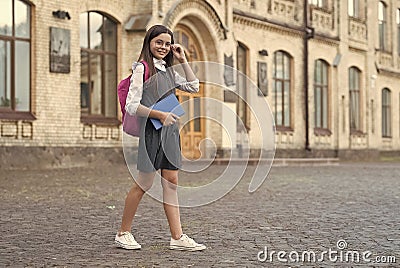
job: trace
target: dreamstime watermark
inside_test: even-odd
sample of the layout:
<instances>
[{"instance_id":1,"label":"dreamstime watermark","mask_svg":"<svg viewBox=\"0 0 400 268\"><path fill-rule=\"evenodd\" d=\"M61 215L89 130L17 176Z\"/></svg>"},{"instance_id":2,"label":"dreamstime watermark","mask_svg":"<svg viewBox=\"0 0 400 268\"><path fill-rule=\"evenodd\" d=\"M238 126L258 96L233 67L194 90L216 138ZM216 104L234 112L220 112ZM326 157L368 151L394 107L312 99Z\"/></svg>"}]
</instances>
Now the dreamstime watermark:
<instances>
[{"instance_id":1,"label":"dreamstime watermark","mask_svg":"<svg viewBox=\"0 0 400 268\"><path fill-rule=\"evenodd\" d=\"M375 258L370 250L364 251L352 250L348 249L348 243L344 240L338 240L336 244L336 248L331 248L319 252L312 250L299 251L269 250L266 245L263 250L259 251L257 255L257 260L261 262L267 262L298 263L321 263L325 262L338 263L374 263L381 264L396 263L396 256L375 256Z\"/></svg>"}]
</instances>

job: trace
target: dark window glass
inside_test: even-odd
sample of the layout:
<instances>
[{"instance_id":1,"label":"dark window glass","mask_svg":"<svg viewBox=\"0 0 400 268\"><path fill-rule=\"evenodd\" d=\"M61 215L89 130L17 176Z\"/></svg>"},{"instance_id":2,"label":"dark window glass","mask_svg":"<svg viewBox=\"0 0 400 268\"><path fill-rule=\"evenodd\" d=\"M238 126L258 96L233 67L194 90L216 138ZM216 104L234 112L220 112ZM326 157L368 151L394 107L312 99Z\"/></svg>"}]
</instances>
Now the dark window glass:
<instances>
[{"instance_id":1,"label":"dark window glass","mask_svg":"<svg viewBox=\"0 0 400 268\"><path fill-rule=\"evenodd\" d=\"M0 40L0 108L11 108L11 45L9 41Z\"/></svg>"},{"instance_id":2,"label":"dark window glass","mask_svg":"<svg viewBox=\"0 0 400 268\"><path fill-rule=\"evenodd\" d=\"M309 3L312 5L322 8L327 8L328 5L327 1L329 0L309 0Z\"/></svg>"},{"instance_id":3,"label":"dark window glass","mask_svg":"<svg viewBox=\"0 0 400 268\"><path fill-rule=\"evenodd\" d=\"M81 56L81 114L88 116L92 115L113 118L117 118L117 91L116 93L117 84L117 24L111 19L97 12L88 12L80 15L80 34Z\"/></svg>"},{"instance_id":4,"label":"dark window glass","mask_svg":"<svg viewBox=\"0 0 400 268\"><path fill-rule=\"evenodd\" d=\"M349 70L349 86L350 116L350 130L353 131L361 131L360 120L361 115L360 112L360 84L361 74L360 70L352 66Z\"/></svg>"},{"instance_id":5,"label":"dark window glass","mask_svg":"<svg viewBox=\"0 0 400 268\"><path fill-rule=\"evenodd\" d=\"M8 112L12 111L25 112L30 112L31 79L30 74L31 65L30 54L31 45L30 34L31 7L23 1L17 0L2 0L0 3L0 112Z\"/></svg>"},{"instance_id":6,"label":"dark window glass","mask_svg":"<svg viewBox=\"0 0 400 268\"><path fill-rule=\"evenodd\" d=\"M286 53L282 51L274 52L274 84L274 104L275 122L277 126L290 127L291 125L291 76L292 78L291 69L291 57Z\"/></svg>"},{"instance_id":7,"label":"dark window glass","mask_svg":"<svg viewBox=\"0 0 400 268\"><path fill-rule=\"evenodd\" d=\"M15 110L20 111L29 111L30 105L30 67L25 63L30 61L30 43L23 41L15 41L15 72L18 78L15 81L15 95L17 96L16 101L16 106Z\"/></svg>"},{"instance_id":8,"label":"dark window glass","mask_svg":"<svg viewBox=\"0 0 400 268\"><path fill-rule=\"evenodd\" d=\"M15 18L14 16L15 24L15 34L18 38L19 37L29 38L30 34L30 7L23 2L21 1L16 1L15 4Z\"/></svg>"},{"instance_id":9,"label":"dark window glass","mask_svg":"<svg viewBox=\"0 0 400 268\"><path fill-rule=\"evenodd\" d=\"M360 18L360 0L348 0L348 15L352 17L359 18Z\"/></svg>"},{"instance_id":10,"label":"dark window glass","mask_svg":"<svg viewBox=\"0 0 400 268\"><path fill-rule=\"evenodd\" d=\"M397 27L397 38L398 36L397 41L398 53L400 56L400 9L397 9L396 19Z\"/></svg>"},{"instance_id":11,"label":"dark window glass","mask_svg":"<svg viewBox=\"0 0 400 268\"><path fill-rule=\"evenodd\" d=\"M10 36L12 35L13 23L13 1L11 0L2 0L0 3L0 15L1 13L0 20L0 35L6 35Z\"/></svg>"},{"instance_id":12,"label":"dark window glass","mask_svg":"<svg viewBox=\"0 0 400 268\"><path fill-rule=\"evenodd\" d=\"M88 48L89 37L88 32L88 13L84 13L80 14L80 47L83 48Z\"/></svg>"},{"instance_id":13,"label":"dark window glass","mask_svg":"<svg viewBox=\"0 0 400 268\"><path fill-rule=\"evenodd\" d=\"M386 29L387 19L386 10L386 6L383 2L379 2L378 7L378 19L379 39L379 47L381 50L386 51L387 49L387 39L386 41L387 36Z\"/></svg>"},{"instance_id":14,"label":"dark window glass","mask_svg":"<svg viewBox=\"0 0 400 268\"><path fill-rule=\"evenodd\" d=\"M89 33L90 39L89 37L90 48L93 49L99 49L99 50L103 49L102 43L103 39L102 37L103 29L103 17L101 14L94 12L90 12L89 15Z\"/></svg>"},{"instance_id":15,"label":"dark window glass","mask_svg":"<svg viewBox=\"0 0 400 268\"><path fill-rule=\"evenodd\" d=\"M238 125L243 125L247 127L249 127L247 117L247 106L245 101L247 96L247 82L244 75L242 75L238 74L237 79L237 87L239 96L240 96L237 101L237 112L238 116L242 122L243 123ZM244 45L240 44L237 48L237 67L239 72L243 74L247 74L247 54L248 50L247 49Z\"/></svg>"},{"instance_id":16,"label":"dark window glass","mask_svg":"<svg viewBox=\"0 0 400 268\"><path fill-rule=\"evenodd\" d=\"M391 93L389 89L386 88L382 90L382 136L385 137L391 137Z\"/></svg>"},{"instance_id":17,"label":"dark window glass","mask_svg":"<svg viewBox=\"0 0 400 268\"><path fill-rule=\"evenodd\" d=\"M314 80L314 90L315 120L315 128L321 128L328 129L328 106L327 108L328 102L328 64L324 61L318 59L315 63Z\"/></svg>"}]
</instances>

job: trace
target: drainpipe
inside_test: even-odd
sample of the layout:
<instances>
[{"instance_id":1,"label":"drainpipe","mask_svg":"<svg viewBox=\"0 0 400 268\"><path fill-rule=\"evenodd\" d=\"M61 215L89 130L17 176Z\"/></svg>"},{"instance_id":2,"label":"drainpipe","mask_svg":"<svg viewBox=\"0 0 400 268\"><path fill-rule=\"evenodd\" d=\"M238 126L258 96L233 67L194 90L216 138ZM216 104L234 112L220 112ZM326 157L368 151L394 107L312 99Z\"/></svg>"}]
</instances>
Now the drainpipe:
<instances>
[{"instance_id":1,"label":"drainpipe","mask_svg":"<svg viewBox=\"0 0 400 268\"><path fill-rule=\"evenodd\" d=\"M308 89L309 85L308 80L308 40L314 37L314 29L308 26L308 17L309 13L308 11L309 9L308 0L304 0L304 15L303 13L304 21L304 34L303 41L304 51L303 55L304 69L304 93L305 103L304 101L305 107L305 148L307 151L311 151L310 145L309 142L309 118Z\"/></svg>"}]
</instances>

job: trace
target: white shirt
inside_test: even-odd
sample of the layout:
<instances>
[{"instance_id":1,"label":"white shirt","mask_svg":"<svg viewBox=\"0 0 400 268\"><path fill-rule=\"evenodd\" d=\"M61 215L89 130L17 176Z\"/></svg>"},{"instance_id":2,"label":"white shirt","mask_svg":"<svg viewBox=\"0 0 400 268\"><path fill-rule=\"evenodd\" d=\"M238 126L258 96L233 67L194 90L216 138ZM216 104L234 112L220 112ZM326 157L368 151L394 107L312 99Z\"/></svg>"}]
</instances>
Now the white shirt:
<instances>
[{"instance_id":1,"label":"white shirt","mask_svg":"<svg viewBox=\"0 0 400 268\"><path fill-rule=\"evenodd\" d=\"M132 65L133 72L130 81L130 85L129 90L126 101L125 110L131 115L135 115L141 100L143 91L143 83L144 65L139 62L134 62ZM175 71L174 73L175 82L180 90L193 93L199 91L199 80L197 79L189 82ZM154 58L153 57L153 61L156 68L161 71L166 72L165 61Z\"/></svg>"}]
</instances>

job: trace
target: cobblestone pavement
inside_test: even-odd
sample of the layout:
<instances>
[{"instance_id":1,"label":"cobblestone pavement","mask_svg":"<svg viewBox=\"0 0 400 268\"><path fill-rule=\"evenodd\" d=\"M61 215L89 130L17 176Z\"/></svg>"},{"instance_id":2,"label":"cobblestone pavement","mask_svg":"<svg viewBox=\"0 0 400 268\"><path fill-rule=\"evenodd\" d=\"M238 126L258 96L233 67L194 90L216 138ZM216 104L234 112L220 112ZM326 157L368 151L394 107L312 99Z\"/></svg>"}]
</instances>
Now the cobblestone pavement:
<instances>
[{"instance_id":1,"label":"cobblestone pavement","mask_svg":"<svg viewBox=\"0 0 400 268\"><path fill-rule=\"evenodd\" d=\"M193 208L181 208L181 214L184 231L198 241L206 244L209 248L202 252L176 252L168 249L169 231L161 203L147 196L141 201L134 223L133 232L143 249L139 251L131 251L115 248L113 240L120 223L125 195L131 185L130 175L125 165L101 169L88 169L80 168L49 170L28 170L1 171L0 178L1 207L0 266L27 267L194 267L330 267L334 266L343 267L400 267L400 163L343 163L331 166L305 166L273 167L269 176L259 190L252 194L246 192L253 167L250 167L236 188L223 198L209 205ZM325 255L324 260L316 263L312 261L296 262L295 250L301 257L302 251L316 251L318 260L322 252L330 249L339 251L336 243L344 239L348 246L341 251L371 251L372 255L366 257L372 261L378 256L397 258L395 263L387 264L368 263L360 258L359 263L355 261L343 262L331 260ZM182 183L200 184L205 174L188 176L182 172L180 178ZM273 251L285 251L286 255L281 256L287 263L279 261L277 254L272 255L273 261L262 252L267 248L267 256ZM206 174L210 179L222 170L225 166L211 166Z\"/></svg>"}]
</instances>

